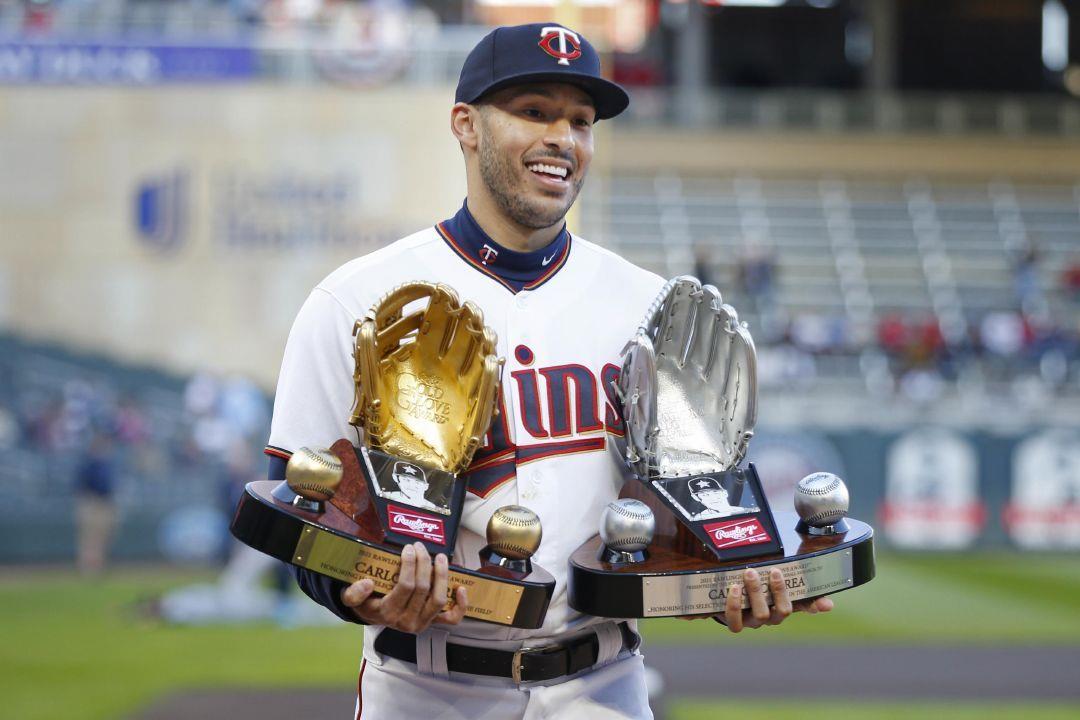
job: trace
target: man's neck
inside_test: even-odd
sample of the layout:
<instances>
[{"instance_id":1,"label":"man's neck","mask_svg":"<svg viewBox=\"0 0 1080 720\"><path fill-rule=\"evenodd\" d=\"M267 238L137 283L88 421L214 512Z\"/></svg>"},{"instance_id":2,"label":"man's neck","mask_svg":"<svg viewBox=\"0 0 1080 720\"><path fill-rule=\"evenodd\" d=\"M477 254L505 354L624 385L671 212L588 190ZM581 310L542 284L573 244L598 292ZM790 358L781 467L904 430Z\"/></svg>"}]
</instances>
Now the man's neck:
<instances>
[{"instance_id":1,"label":"man's neck","mask_svg":"<svg viewBox=\"0 0 1080 720\"><path fill-rule=\"evenodd\" d=\"M468 195L467 200L468 210L484 232L502 246L518 252L532 252L548 245L555 240L564 225L561 220L550 227L539 229L528 228L517 223L507 217L490 197Z\"/></svg>"}]
</instances>

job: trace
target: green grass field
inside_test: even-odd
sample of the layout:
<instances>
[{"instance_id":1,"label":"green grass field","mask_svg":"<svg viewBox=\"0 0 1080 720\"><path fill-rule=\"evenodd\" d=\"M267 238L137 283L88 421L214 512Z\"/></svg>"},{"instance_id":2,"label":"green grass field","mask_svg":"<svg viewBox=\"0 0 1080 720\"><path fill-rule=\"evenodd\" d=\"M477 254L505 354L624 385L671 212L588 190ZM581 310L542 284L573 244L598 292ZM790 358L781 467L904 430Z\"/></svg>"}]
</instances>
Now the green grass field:
<instances>
[{"instance_id":1,"label":"green grass field","mask_svg":"<svg viewBox=\"0 0 1080 720\"><path fill-rule=\"evenodd\" d=\"M118 569L102 580L87 581L68 571L0 572L0 614L3 630L0 645L0 691L4 700L3 716L21 720L121 718L166 693L185 688L243 686L352 686L359 660L360 628L346 625L299 630L282 629L271 625L215 627L170 627L140 618L131 608L140 599L183 584L210 579L210 574L164 569ZM809 642L897 644L1080 644L1080 558L1060 555L887 556L879 557L879 577L866 586L837 596L837 610L825 616L796 616L782 627L731 635L710 624L672 620L643 623L648 643L798 643ZM1019 717L1034 709L1056 718L1059 706L993 705L993 714L984 713L985 706L964 704L958 717ZM856 709L861 717L891 717L925 708L929 714L938 704L840 703ZM672 703L674 717L686 720L713 716L717 706L702 702ZM739 707L753 708L755 717L790 716L793 707L786 703L762 705L739 700ZM821 705L835 717L835 704Z\"/></svg>"}]
</instances>

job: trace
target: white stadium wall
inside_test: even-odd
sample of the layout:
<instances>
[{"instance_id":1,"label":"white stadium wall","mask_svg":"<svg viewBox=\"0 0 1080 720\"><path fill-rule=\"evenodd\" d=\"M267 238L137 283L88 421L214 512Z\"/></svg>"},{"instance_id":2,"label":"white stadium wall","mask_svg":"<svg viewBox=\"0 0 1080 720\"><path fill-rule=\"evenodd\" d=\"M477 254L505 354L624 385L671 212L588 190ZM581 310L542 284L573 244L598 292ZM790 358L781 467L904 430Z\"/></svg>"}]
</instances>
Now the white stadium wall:
<instances>
[{"instance_id":1,"label":"white stadium wall","mask_svg":"<svg viewBox=\"0 0 1080 720\"><path fill-rule=\"evenodd\" d=\"M0 331L184 372L200 369L243 373L272 388L291 319L311 287L341 262L442 219L457 210L465 192L460 150L448 130L452 90L387 89L366 91L248 86L168 89L56 88L5 88L0 94Z\"/></svg>"}]
</instances>

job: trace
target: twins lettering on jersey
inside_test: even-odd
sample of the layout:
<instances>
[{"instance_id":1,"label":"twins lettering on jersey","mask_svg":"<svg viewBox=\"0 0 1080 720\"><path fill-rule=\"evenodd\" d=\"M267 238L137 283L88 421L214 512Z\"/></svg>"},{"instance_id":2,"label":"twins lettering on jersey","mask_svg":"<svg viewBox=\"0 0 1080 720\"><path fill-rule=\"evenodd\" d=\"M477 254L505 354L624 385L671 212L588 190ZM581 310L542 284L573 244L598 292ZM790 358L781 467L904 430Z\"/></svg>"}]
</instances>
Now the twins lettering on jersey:
<instances>
[{"instance_id":1,"label":"twins lettering on jersey","mask_svg":"<svg viewBox=\"0 0 1080 720\"><path fill-rule=\"evenodd\" d=\"M622 436L622 421L618 414L612 384L618 377L620 368L610 363L604 365L598 376L588 367L575 363L533 368L534 354L526 345L517 345L513 358L520 367L510 372L510 380L516 400L513 407L508 407L504 392L499 394L499 407L484 445L477 452L467 473L469 490L482 497L515 476L517 466L552 456L604 450L608 433ZM508 411L518 419L528 436L518 438L519 444L511 442Z\"/></svg>"}]
</instances>

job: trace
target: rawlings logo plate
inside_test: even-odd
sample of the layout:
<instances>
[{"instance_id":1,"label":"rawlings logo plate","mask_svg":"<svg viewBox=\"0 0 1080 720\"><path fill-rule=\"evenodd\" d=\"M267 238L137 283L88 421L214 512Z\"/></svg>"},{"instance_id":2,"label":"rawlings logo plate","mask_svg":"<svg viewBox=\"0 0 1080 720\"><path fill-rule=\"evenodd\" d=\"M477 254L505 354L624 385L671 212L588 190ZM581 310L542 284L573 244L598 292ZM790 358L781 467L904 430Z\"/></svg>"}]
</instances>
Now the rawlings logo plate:
<instances>
[{"instance_id":1,"label":"rawlings logo plate","mask_svg":"<svg viewBox=\"0 0 1080 720\"><path fill-rule=\"evenodd\" d=\"M388 504L387 509L390 530L396 532L440 544L446 544L444 523L442 519L422 513Z\"/></svg>"},{"instance_id":2,"label":"rawlings logo plate","mask_svg":"<svg viewBox=\"0 0 1080 720\"><path fill-rule=\"evenodd\" d=\"M723 549L770 542L771 538L757 518L746 518L738 520L705 524L703 528L716 548Z\"/></svg>"}]
</instances>

